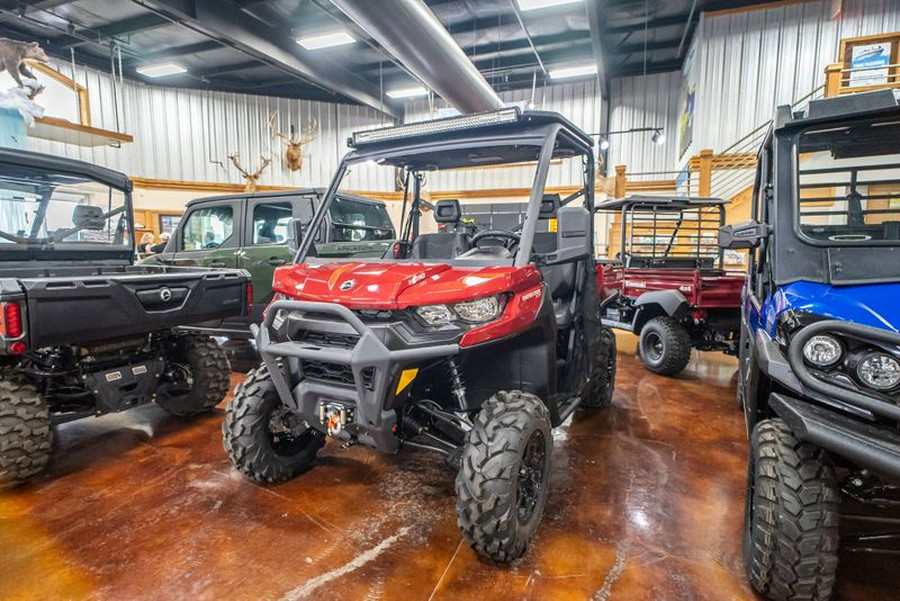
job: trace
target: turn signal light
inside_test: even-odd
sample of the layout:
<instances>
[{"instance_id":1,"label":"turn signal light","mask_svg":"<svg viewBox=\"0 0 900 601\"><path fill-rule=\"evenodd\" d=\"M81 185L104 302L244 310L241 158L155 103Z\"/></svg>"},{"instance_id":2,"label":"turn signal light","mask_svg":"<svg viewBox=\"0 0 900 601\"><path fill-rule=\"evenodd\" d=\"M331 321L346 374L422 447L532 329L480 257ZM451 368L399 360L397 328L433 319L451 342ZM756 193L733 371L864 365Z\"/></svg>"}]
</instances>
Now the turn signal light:
<instances>
[{"instance_id":1,"label":"turn signal light","mask_svg":"<svg viewBox=\"0 0 900 601\"><path fill-rule=\"evenodd\" d=\"M17 338L21 336L23 332L22 316L21 309L18 303L12 302L3 304L3 329L4 335L8 338Z\"/></svg>"}]
</instances>

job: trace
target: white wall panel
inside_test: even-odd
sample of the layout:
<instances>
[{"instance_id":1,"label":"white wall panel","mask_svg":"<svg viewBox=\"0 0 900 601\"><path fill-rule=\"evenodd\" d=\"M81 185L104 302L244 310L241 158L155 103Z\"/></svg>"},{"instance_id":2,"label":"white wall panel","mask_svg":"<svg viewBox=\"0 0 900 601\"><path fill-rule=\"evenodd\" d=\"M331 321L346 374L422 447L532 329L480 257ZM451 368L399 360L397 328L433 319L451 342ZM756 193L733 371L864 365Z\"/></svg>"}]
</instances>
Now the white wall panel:
<instances>
[{"instance_id":1,"label":"white wall panel","mask_svg":"<svg viewBox=\"0 0 900 601\"><path fill-rule=\"evenodd\" d=\"M816 0L742 12L702 15L697 40L698 93L693 144L681 161L705 148L721 151L772 117L777 105L796 103L824 84L824 67L837 61L840 39L850 37L900 31L900 3L895 0L844 0L841 12L833 18L833 0Z\"/></svg>"},{"instance_id":2,"label":"white wall panel","mask_svg":"<svg viewBox=\"0 0 900 601\"><path fill-rule=\"evenodd\" d=\"M92 123L94 127L121 131L134 136L135 141L120 148L105 147L87 148L31 138L30 149L89 161L123 171L131 176L167 180L225 183L242 183L243 179L227 158L230 153L239 150L242 165L249 171L255 171L262 154L274 160L261 179L261 184L284 186L327 186L340 159L347 150L346 139L356 130L390 124L389 118L367 107L250 95L159 87L126 80L117 95L112 76L92 69L75 68L75 80L89 89ZM287 171L282 160L284 146L268 134L267 117L277 109L280 131L287 133L291 122L300 130L314 117L319 121L319 134L304 150L304 167L300 173ZM391 190L394 182L382 177L377 180L362 182L371 190ZM66 75L72 75L69 63L53 65Z\"/></svg>"},{"instance_id":3,"label":"white wall panel","mask_svg":"<svg viewBox=\"0 0 900 601\"><path fill-rule=\"evenodd\" d=\"M620 131L644 127L657 127L665 129L666 142L661 145L651 142L652 132L639 132L613 135L609 137L610 145L608 153L609 168L607 172L609 176L614 175L614 166L625 164L629 171L636 173L671 171L675 165L678 141L677 136L677 122L680 109L682 78L680 71L612 79L610 113L610 131ZM668 179L657 176L648 179Z\"/></svg>"}]
</instances>

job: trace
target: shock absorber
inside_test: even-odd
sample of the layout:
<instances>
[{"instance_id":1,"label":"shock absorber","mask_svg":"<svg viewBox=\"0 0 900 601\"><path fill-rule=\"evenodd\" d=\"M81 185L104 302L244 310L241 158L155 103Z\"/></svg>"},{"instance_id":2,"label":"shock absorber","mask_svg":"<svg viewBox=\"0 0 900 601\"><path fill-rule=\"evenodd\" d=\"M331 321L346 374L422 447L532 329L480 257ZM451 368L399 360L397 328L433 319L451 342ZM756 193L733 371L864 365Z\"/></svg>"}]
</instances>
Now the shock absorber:
<instances>
[{"instance_id":1,"label":"shock absorber","mask_svg":"<svg viewBox=\"0 0 900 601\"><path fill-rule=\"evenodd\" d=\"M447 362L448 370L450 378L450 383L451 391L457 402L459 410L465 411L467 407L465 386L460 374L458 366L454 357L448 357Z\"/></svg>"}]
</instances>

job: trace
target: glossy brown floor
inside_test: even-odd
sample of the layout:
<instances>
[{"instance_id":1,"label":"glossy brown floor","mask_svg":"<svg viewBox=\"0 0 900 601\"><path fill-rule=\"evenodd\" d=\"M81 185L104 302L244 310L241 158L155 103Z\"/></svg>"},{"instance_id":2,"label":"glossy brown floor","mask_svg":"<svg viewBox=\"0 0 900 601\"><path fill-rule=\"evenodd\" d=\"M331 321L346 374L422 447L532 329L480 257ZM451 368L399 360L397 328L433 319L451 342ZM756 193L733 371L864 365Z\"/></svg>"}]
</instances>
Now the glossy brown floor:
<instances>
[{"instance_id":1,"label":"glossy brown floor","mask_svg":"<svg viewBox=\"0 0 900 601\"><path fill-rule=\"evenodd\" d=\"M195 599L639 599L752 599L742 574L739 539L744 481L745 436L734 398L734 362L715 354L697 355L688 370L676 380L657 377L645 371L624 345L613 408L579 415L555 434L554 475L544 522L528 556L508 569L482 564L456 533L452 474L435 455L409 451L385 457L357 448L345 451L328 444L317 468L286 484L263 488L245 481L230 468L220 443L221 412L187 422L170 418L155 406L62 427L50 471L31 485L0 496L0 598ZM843 557L840 595L845 599L896 598L890 563L869 558Z\"/></svg>"}]
</instances>

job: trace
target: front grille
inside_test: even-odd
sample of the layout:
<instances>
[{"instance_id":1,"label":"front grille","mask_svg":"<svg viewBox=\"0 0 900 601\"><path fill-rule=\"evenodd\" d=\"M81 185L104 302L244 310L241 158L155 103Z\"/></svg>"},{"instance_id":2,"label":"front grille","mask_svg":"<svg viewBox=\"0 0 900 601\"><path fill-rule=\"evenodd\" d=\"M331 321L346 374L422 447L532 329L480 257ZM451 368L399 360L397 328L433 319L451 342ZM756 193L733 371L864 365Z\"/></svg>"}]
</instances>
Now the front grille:
<instances>
[{"instance_id":1,"label":"front grille","mask_svg":"<svg viewBox=\"0 0 900 601\"><path fill-rule=\"evenodd\" d=\"M352 386L354 385L354 380L352 371L350 365L345 365L326 362L307 360L301 360L301 366L303 373L306 378L321 380L329 382Z\"/></svg>"},{"instance_id":2,"label":"front grille","mask_svg":"<svg viewBox=\"0 0 900 601\"><path fill-rule=\"evenodd\" d=\"M300 330L293 336L292 340L296 342L300 342L317 346L324 347L351 349L355 346L359 339L358 334L346 334L307 330Z\"/></svg>"},{"instance_id":3,"label":"front grille","mask_svg":"<svg viewBox=\"0 0 900 601\"><path fill-rule=\"evenodd\" d=\"M305 378L313 379L351 386L356 386L351 367L347 365L308 360L301 360L301 367ZM367 389L373 389L374 383L375 367L366 367L361 373L363 384Z\"/></svg>"}]
</instances>

